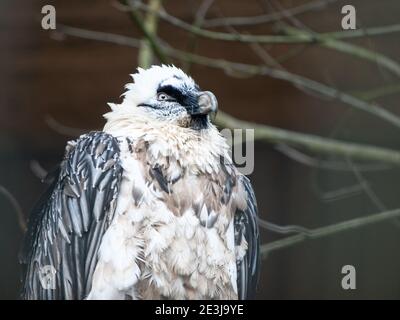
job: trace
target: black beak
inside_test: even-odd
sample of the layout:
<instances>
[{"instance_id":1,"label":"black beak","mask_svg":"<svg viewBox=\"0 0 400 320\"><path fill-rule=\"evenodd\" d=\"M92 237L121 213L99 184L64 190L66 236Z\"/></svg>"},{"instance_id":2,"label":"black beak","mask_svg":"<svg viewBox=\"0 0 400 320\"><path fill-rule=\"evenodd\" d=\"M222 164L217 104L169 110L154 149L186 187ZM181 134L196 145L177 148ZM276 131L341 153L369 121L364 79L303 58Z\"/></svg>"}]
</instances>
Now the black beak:
<instances>
[{"instance_id":1,"label":"black beak","mask_svg":"<svg viewBox=\"0 0 400 320\"><path fill-rule=\"evenodd\" d=\"M200 92L197 98L197 102L198 108L196 108L196 112L192 115L207 115L207 114L216 112L218 108L218 104L217 100L215 96L212 92L208 91L203 91L205 92Z\"/></svg>"}]
</instances>

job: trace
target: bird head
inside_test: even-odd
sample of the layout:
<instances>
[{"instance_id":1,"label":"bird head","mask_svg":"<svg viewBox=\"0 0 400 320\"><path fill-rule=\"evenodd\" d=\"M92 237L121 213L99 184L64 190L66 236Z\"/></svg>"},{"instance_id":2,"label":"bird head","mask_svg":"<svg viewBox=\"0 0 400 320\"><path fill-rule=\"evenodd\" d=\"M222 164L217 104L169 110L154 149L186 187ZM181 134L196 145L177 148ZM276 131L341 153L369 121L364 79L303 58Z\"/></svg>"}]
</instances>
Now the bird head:
<instances>
[{"instance_id":1,"label":"bird head","mask_svg":"<svg viewBox=\"0 0 400 320\"><path fill-rule=\"evenodd\" d=\"M145 70L138 67L138 72L132 75L134 81L126 86L127 91L124 94L124 100L123 104L128 107L136 108L140 108L142 114L159 121L163 121L196 130L204 129L208 128L210 124L209 115L216 112L218 107L217 99L214 94L208 91L201 91L199 87L192 78L187 75L180 69L173 66L161 65L163 66L153 66Z\"/></svg>"}]
</instances>

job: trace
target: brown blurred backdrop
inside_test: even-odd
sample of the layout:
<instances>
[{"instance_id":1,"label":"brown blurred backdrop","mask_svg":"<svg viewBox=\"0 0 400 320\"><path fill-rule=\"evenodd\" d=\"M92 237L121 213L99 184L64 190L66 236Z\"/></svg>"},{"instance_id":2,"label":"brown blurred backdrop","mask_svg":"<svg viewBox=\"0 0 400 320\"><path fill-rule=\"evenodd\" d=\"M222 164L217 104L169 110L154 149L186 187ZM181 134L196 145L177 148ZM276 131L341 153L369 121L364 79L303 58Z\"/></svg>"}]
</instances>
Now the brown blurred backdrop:
<instances>
[{"instance_id":1,"label":"brown blurred backdrop","mask_svg":"<svg viewBox=\"0 0 400 320\"><path fill-rule=\"evenodd\" d=\"M102 116L108 109L106 102L119 102L124 86L137 66L137 49L70 37L41 29L41 7L46 4L55 5L57 12L57 23L77 27L141 38L140 33L126 14L116 9L110 0L70 1L53 1L1 0L0 5L0 183L16 197L26 215L44 188L29 166L33 159L48 170L60 160L66 141L72 138L56 132L45 121L49 116L66 126L84 129L100 129L104 123ZM400 298L400 224L385 222L314 241L310 241L272 253L263 262L261 281L257 299L307 299ZM365 113L349 110L349 106L310 95L286 82L264 77L234 77L219 70L193 65L189 71L202 88L213 91L218 98L221 109L239 118L296 131L395 148L399 148L398 129ZM296 224L313 228L382 211L362 190L330 202L324 199L324 193L358 184L353 172L331 171L304 165L286 157L271 144L256 142L255 172L250 176L255 189L262 218L281 225ZM310 44L297 55L282 63L290 71L322 82L347 92L367 91L381 86L398 84L399 80L375 64ZM297 17L303 24L318 32L340 31L341 7L349 2L357 8L357 26L364 27L397 24L400 17L400 4L398 0L355 0L336 2L319 11L311 11ZM16 299L19 285L19 270L17 255L21 234L13 208L5 197L0 195L0 299ZM382 205L387 209L399 207L399 191L400 169L388 169L363 173ZM262 62L247 45L199 39L196 52L206 56L241 62L258 64ZM258 15L266 11L265 1L246 1L216 0L206 17ZM356 39L352 42L388 55L396 60L400 55L399 34ZM163 2L168 12L191 23L201 1L168 0ZM187 33L165 22L159 22L159 36L176 48L186 49L189 39ZM357 289L345 291L341 287L341 267L347 264L355 265L357 272ZM398 95L392 94L375 100L398 114ZM271 32L271 23L252 27L237 28L242 32L265 34ZM265 46L274 57L287 54L291 49L290 45ZM282 236L262 230L263 242L270 242ZM278 1L284 7L290 7L307 1Z\"/></svg>"}]
</instances>

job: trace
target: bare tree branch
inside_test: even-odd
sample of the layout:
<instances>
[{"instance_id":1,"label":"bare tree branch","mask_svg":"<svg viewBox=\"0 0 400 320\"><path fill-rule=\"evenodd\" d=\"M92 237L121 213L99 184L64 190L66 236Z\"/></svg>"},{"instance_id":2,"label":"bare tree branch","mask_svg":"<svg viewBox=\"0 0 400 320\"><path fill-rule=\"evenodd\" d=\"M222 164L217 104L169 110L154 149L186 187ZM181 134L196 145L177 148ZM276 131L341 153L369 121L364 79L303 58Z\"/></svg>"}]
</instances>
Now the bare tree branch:
<instances>
[{"instance_id":1,"label":"bare tree branch","mask_svg":"<svg viewBox=\"0 0 400 320\"><path fill-rule=\"evenodd\" d=\"M400 32L400 24L394 24L396 25L391 25L374 27L364 28L360 28L356 30L350 30L343 32L344 31L339 31L326 33L321 35L334 39L351 39L360 37L371 36L383 35L387 34Z\"/></svg>"},{"instance_id":2,"label":"bare tree branch","mask_svg":"<svg viewBox=\"0 0 400 320\"><path fill-rule=\"evenodd\" d=\"M198 26L196 27L201 27L205 17L208 11L215 1L216 0L203 0L200 6L195 15L193 25ZM195 51L197 43L197 39L196 35L192 34L191 35L186 51L193 52ZM191 63L190 61L187 61L184 70L189 71L190 71Z\"/></svg>"},{"instance_id":3,"label":"bare tree branch","mask_svg":"<svg viewBox=\"0 0 400 320\"><path fill-rule=\"evenodd\" d=\"M305 234L310 234L310 230L301 226L295 225L291 225L281 226L274 223L269 222L265 220L258 218L259 226L267 230L275 232L275 233L284 234L298 233Z\"/></svg>"},{"instance_id":4,"label":"bare tree branch","mask_svg":"<svg viewBox=\"0 0 400 320\"><path fill-rule=\"evenodd\" d=\"M131 19L136 25L140 31L141 31L148 42L148 45L151 47L152 51L162 63L168 63L168 58L163 51L161 47L157 44L157 40L153 33L149 30L145 24L137 11L132 9L132 0L121 0L129 8L128 12ZM149 10L150 13L154 13L154 15L158 15L159 9L158 11L154 10Z\"/></svg>"},{"instance_id":5,"label":"bare tree branch","mask_svg":"<svg viewBox=\"0 0 400 320\"><path fill-rule=\"evenodd\" d=\"M323 95L329 98L338 100L343 103L371 114L379 118L381 118L394 125L400 128L400 118L396 115L386 110L382 107L376 104L371 104L348 94L326 85L299 75L294 74L287 71L265 66L252 65L241 63L231 62L223 60L210 58L194 54L184 52L173 48L163 43L152 35L149 35L153 40L154 45L158 47L158 51L166 53L172 57L186 61L192 61L199 64L214 68L239 72L251 75L265 75L274 78L290 82L296 86L302 87ZM108 33L106 38L102 39L98 36L98 40L109 42L110 38ZM69 33L65 29L59 28L58 32ZM76 27L74 34L76 37Z\"/></svg>"},{"instance_id":6,"label":"bare tree branch","mask_svg":"<svg viewBox=\"0 0 400 320\"><path fill-rule=\"evenodd\" d=\"M370 225L400 217L400 209L391 210L383 212L349 220L335 224L310 230L308 233L304 233L292 236L266 244L261 246L261 254L263 258L266 258L268 254L279 249L287 248L308 240L319 239L328 236Z\"/></svg>"},{"instance_id":7,"label":"bare tree branch","mask_svg":"<svg viewBox=\"0 0 400 320\"><path fill-rule=\"evenodd\" d=\"M359 183L353 185L342 187L338 189L329 191L322 192L318 190L318 194L322 201L330 202L345 199L351 197L362 194L364 186Z\"/></svg>"},{"instance_id":8,"label":"bare tree branch","mask_svg":"<svg viewBox=\"0 0 400 320\"><path fill-rule=\"evenodd\" d=\"M379 147L373 147L356 143L340 142L337 140L301 133L293 132L268 126L245 121L237 119L221 111L217 113L216 122L219 126L227 128L243 128L241 129L252 128L255 130L255 139L263 140L274 143L283 143L308 150L314 152L322 154L334 154L338 156L349 157L353 159L367 160L400 165L400 152Z\"/></svg>"},{"instance_id":9,"label":"bare tree branch","mask_svg":"<svg viewBox=\"0 0 400 320\"><path fill-rule=\"evenodd\" d=\"M160 10L156 12L140 1L136 0L127 0L134 13L138 9L147 12L155 12L160 18L169 23L186 31L202 37L214 40L249 43L283 43L287 44L306 43L315 43L319 41L315 37L306 35L298 35L294 36L288 35L284 36L280 35L259 35L239 34L235 34L213 31L202 29L194 25L189 24L169 14L164 10ZM376 27L369 29L362 29L365 31L355 33L347 34L347 31L325 33L320 35L334 39L338 39L362 37L366 35L372 36L375 35L379 35L396 32L400 32L400 24L398 25L393 25L380 27Z\"/></svg>"},{"instance_id":10,"label":"bare tree branch","mask_svg":"<svg viewBox=\"0 0 400 320\"><path fill-rule=\"evenodd\" d=\"M324 160L312 157L296 149L284 144L279 144L274 148L291 159L307 166L313 167L321 169L337 171L352 171L353 169L349 164L344 161ZM353 164L353 166L357 168L358 171L378 171L390 169L393 167L383 164Z\"/></svg>"},{"instance_id":11,"label":"bare tree branch","mask_svg":"<svg viewBox=\"0 0 400 320\"><path fill-rule=\"evenodd\" d=\"M396 84L391 84L363 91L355 91L351 93L353 95L363 100L367 101L371 101L384 97L400 93L400 83L394 83Z\"/></svg>"},{"instance_id":12,"label":"bare tree branch","mask_svg":"<svg viewBox=\"0 0 400 320\"><path fill-rule=\"evenodd\" d=\"M152 10L148 12L143 23L143 27L146 31L151 34L156 34L157 27L158 21L158 16L154 13L161 9L161 0L149 0L149 8ZM146 69L150 67L153 63L153 50L151 46L151 43L148 38L144 40L143 39L140 47L138 55L138 63L141 67Z\"/></svg>"},{"instance_id":13,"label":"bare tree branch","mask_svg":"<svg viewBox=\"0 0 400 320\"><path fill-rule=\"evenodd\" d=\"M57 28L54 32L55 34L59 34L72 36L84 39L91 40L106 42L124 46L134 47L135 48L139 48L141 44L140 40L125 36L103 32L94 31L80 28L77 28L61 24L57 24Z\"/></svg>"},{"instance_id":14,"label":"bare tree branch","mask_svg":"<svg viewBox=\"0 0 400 320\"><path fill-rule=\"evenodd\" d=\"M386 211L387 209L386 207L372 188L369 182L367 181L359 170L353 163L351 159L347 159L348 162L359 184L362 188L364 192L379 211Z\"/></svg>"},{"instance_id":15,"label":"bare tree branch","mask_svg":"<svg viewBox=\"0 0 400 320\"><path fill-rule=\"evenodd\" d=\"M300 29L305 30L310 30L309 28L294 15L293 15L285 9L279 1L273 0L264 0L264 1L269 3L272 8L277 12L279 12L283 13L282 21L278 19L277 23L278 25L285 19L289 22L294 26Z\"/></svg>"},{"instance_id":16,"label":"bare tree branch","mask_svg":"<svg viewBox=\"0 0 400 320\"><path fill-rule=\"evenodd\" d=\"M315 10L320 10L326 8L327 5L331 3L337 2L337 0L320 0L316 1L312 1L308 3L291 8L286 9L279 12L275 12L271 14L266 14L257 16L237 17L227 17L208 19L204 21L203 26L207 28L216 27L220 27L228 25L235 26L245 26L261 24L279 21L281 19L287 15L295 16L304 13Z\"/></svg>"},{"instance_id":17,"label":"bare tree branch","mask_svg":"<svg viewBox=\"0 0 400 320\"><path fill-rule=\"evenodd\" d=\"M314 32L310 32L286 26L287 27L281 27L282 31L289 35L297 35L314 37L317 41L319 45L328 48L341 52L369 61L376 63L381 66L385 68L396 75L400 77L400 64L393 60L380 53L355 45L331 38L328 36L320 35Z\"/></svg>"},{"instance_id":18,"label":"bare tree branch","mask_svg":"<svg viewBox=\"0 0 400 320\"><path fill-rule=\"evenodd\" d=\"M57 28L54 32L62 35L66 35L70 36L89 40L98 41L135 48L140 48L141 41L142 40L122 35L115 34L104 32L88 30L86 29L73 27L58 23ZM60 40L60 37L55 40Z\"/></svg>"}]
</instances>

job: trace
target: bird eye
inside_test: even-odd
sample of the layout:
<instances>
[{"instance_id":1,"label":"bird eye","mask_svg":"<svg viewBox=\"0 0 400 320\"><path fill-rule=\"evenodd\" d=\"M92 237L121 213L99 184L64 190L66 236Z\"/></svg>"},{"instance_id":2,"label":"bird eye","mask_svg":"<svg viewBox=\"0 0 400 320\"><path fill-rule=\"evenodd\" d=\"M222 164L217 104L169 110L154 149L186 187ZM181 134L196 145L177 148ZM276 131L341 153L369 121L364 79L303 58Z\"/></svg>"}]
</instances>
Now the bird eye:
<instances>
[{"instance_id":1,"label":"bird eye","mask_svg":"<svg viewBox=\"0 0 400 320\"><path fill-rule=\"evenodd\" d=\"M175 99L163 92L161 92L157 94L157 99L160 101L175 101Z\"/></svg>"}]
</instances>

